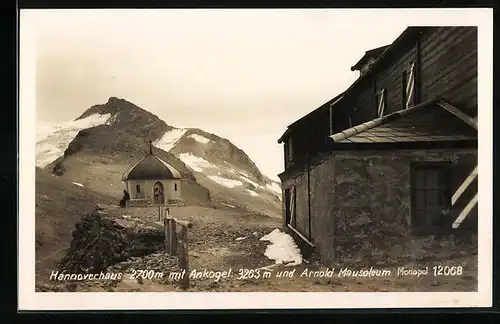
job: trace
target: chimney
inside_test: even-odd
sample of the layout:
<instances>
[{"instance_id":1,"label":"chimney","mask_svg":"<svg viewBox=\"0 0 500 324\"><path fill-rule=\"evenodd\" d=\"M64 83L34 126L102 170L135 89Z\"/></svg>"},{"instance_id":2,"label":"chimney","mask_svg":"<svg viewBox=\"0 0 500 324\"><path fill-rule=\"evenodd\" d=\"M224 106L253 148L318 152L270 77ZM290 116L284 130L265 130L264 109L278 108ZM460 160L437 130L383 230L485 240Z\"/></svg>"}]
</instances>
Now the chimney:
<instances>
[{"instance_id":1,"label":"chimney","mask_svg":"<svg viewBox=\"0 0 500 324\"><path fill-rule=\"evenodd\" d=\"M153 154L152 151L152 142L150 139L149 144L149 154Z\"/></svg>"}]
</instances>

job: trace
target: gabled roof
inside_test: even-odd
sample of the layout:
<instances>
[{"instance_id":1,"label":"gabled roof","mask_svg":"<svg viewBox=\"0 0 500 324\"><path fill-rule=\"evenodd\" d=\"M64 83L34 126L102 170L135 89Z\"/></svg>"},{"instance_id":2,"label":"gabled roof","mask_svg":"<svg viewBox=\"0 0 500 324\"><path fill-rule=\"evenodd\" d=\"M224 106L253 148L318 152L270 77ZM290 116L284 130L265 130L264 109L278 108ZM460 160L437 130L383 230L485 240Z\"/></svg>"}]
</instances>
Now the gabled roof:
<instances>
[{"instance_id":1,"label":"gabled roof","mask_svg":"<svg viewBox=\"0 0 500 324\"><path fill-rule=\"evenodd\" d=\"M152 153L152 145L150 142L150 153L143 158L135 164L124 173L122 177L122 181L133 180L156 180L179 179L181 178L181 174L174 168L166 162L157 156Z\"/></svg>"},{"instance_id":2,"label":"gabled roof","mask_svg":"<svg viewBox=\"0 0 500 324\"><path fill-rule=\"evenodd\" d=\"M472 118L466 115L446 101L442 100L433 100L414 107L396 112L370 121L345 130L329 137L332 142L340 144L349 143L393 143L416 142L452 141L471 140L477 140L477 122Z\"/></svg>"},{"instance_id":3,"label":"gabled roof","mask_svg":"<svg viewBox=\"0 0 500 324\"><path fill-rule=\"evenodd\" d=\"M376 59L391 45L386 45L384 46L383 46L366 51L364 55L355 65L351 67L351 71L354 71L360 69L360 67L364 64L367 59L372 58Z\"/></svg>"}]
</instances>

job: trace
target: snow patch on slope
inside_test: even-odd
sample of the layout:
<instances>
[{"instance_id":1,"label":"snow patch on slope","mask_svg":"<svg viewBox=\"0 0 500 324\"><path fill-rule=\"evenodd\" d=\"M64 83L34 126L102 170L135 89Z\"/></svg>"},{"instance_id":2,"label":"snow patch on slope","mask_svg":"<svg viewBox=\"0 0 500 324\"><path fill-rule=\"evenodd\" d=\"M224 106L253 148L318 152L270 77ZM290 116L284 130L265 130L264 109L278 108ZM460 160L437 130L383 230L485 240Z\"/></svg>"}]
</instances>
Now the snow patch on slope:
<instances>
[{"instance_id":1,"label":"snow patch on slope","mask_svg":"<svg viewBox=\"0 0 500 324\"><path fill-rule=\"evenodd\" d=\"M169 131L168 131L161 137L153 143L153 145L167 152L171 150L177 143L182 136L189 130L185 129L175 128Z\"/></svg>"},{"instance_id":2,"label":"snow patch on slope","mask_svg":"<svg viewBox=\"0 0 500 324\"><path fill-rule=\"evenodd\" d=\"M210 142L210 139L207 138L203 136L196 134L192 134L188 136L188 137L193 139L200 143L205 144L206 144Z\"/></svg>"},{"instance_id":3,"label":"snow patch on slope","mask_svg":"<svg viewBox=\"0 0 500 324\"><path fill-rule=\"evenodd\" d=\"M249 183L258 188L264 189L265 188L254 181L245 176L241 176L241 177L244 181Z\"/></svg>"},{"instance_id":4,"label":"snow patch on slope","mask_svg":"<svg viewBox=\"0 0 500 324\"><path fill-rule=\"evenodd\" d=\"M290 235L283 232L278 229L276 229L271 232L260 239L262 241L267 241L271 242L271 245L267 246L266 250L264 254L268 259L275 260L275 264L280 264L284 263L288 266L293 266L302 264L302 256L300 250Z\"/></svg>"},{"instance_id":5,"label":"snow patch on slope","mask_svg":"<svg viewBox=\"0 0 500 324\"><path fill-rule=\"evenodd\" d=\"M178 157L187 167L197 172L202 172L206 169L216 168L216 166L215 166L206 160L200 157L195 156L190 153L182 153L178 155Z\"/></svg>"},{"instance_id":6,"label":"snow patch on slope","mask_svg":"<svg viewBox=\"0 0 500 324\"><path fill-rule=\"evenodd\" d=\"M230 188L232 188L243 185L244 184L240 181L226 178L217 176L208 176L209 179L217 183L227 187Z\"/></svg>"},{"instance_id":7,"label":"snow patch on slope","mask_svg":"<svg viewBox=\"0 0 500 324\"><path fill-rule=\"evenodd\" d=\"M111 114L94 114L82 119L66 122L56 126L41 125L37 125L36 136L36 166L42 168L48 165L64 154L65 151L70 143L77 135L79 131L107 123L111 116Z\"/></svg>"}]
</instances>

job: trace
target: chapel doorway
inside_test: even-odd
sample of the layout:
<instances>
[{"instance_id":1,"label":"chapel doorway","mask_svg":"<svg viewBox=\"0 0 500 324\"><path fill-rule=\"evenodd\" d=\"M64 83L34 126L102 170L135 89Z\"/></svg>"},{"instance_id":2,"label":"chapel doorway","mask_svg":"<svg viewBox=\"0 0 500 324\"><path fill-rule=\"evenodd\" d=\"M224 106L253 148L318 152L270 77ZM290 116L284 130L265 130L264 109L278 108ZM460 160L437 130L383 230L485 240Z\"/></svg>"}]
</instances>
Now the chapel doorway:
<instances>
[{"instance_id":1,"label":"chapel doorway","mask_svg":"<svg viewBox=\"0 0 500 324\"><path fill-rule=\"evenodd\" d=\"M162 183L158 181L158 182L155 183L153 187L153 196L154 204L164 204L165 199L164 198L164 187Z\"/></svg>"}]
</instances>

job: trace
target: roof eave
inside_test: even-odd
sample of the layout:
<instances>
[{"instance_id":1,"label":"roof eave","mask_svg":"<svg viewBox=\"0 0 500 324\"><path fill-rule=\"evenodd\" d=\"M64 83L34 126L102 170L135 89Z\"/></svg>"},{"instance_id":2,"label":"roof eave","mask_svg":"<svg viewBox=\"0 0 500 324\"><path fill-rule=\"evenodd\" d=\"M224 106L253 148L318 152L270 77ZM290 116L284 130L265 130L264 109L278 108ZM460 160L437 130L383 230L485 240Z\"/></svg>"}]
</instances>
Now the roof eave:
<instances>
[{"instance_id":1,"label":"roof eave","mask_svg":"<svg viewBox=\"0 0 500 324\"><path fill-rule=\"evenodd\" d=\"M350 67L351 71L354 71L359 70L364 63L368 57L374 56L377 60L383 52L388 49L390 45L391 44L382 46L366 51L362 58L354 65ZM375 55L380 51L379 55Z\"/></svg>"},{"instance_id":2,"label":"roof eave","mask_svg":"<svg viewBox=\"0 0 500 324\"><path fill-rule=\"evenodd\" d=\"M290 129L292 128L315 113L322 109L329 108L335 104L337 104L343 96L345 92L341 93L317 108L300 118L291 124L286 127Z\"/></svg>"},{"instance_id":3,"label":"roof eave","mask_svg":"<svg viewBox=\"0 0 500 324\"><path fill-rule=\"evenodd\" d=\"M373 143L356 143L352 142L344 143L331 143L329 150L332 152L346 150L344 151L377 150L392 150L396 149L400 150L409 149L427 149L450 148L473 149L477 148L477 139L471 139L467 140L434 141L395 142Z\"/></svg>"},{"instance_id":4,"label":"roof eave","mask_svg":"<svg viewBox=\"0 0 500 324\"><path fill-rule=\"evenodd\" d=\"M280 144L284 142L284 141L288 136L290 132L290 128L287 128L286 130L278 140L278 144Z\"/></svg>"}]
</instances>

